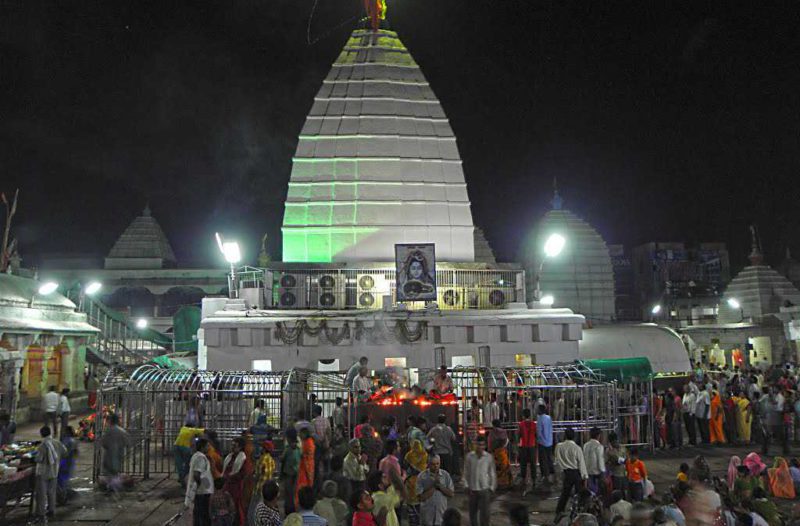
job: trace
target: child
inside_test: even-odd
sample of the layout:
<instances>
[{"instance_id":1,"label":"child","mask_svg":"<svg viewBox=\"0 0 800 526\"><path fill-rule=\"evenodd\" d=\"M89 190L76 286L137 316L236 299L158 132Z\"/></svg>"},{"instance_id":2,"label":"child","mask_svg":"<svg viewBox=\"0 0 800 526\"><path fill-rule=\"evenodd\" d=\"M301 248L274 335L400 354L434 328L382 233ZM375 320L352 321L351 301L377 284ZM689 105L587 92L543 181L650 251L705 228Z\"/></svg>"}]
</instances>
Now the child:
<instances>
[{"instance_id":1,"label":"child","mask_svg":"<svg viewBox=\"0 0 800 526\"><path fill-rule=\"evenodd\" d=\"M647 478L647 472L644 463L640 460L637 448L632 448L629 454L629 458L626 463L626 470L631 502L642 502L644 495L644 485Z\"/></svg>"},{"instance_id":2,"label":"child","mask_svg":"<svg viewBox=\"0 0 800 526\"><path fill-rule=\"evenodd\" d=\"M688 478L689 466L686 462L680 464L679 468L679 472L677 474L676 478L678 482L684 482L688 483Z\"/></svg>"},{"instance_id":3,"label":"child","mask_svg":"<svg viewBox=\"0 0 800 526\"><path fill-rule=\"evenodd\" d=\"M212 526L231 526L236 516L236 506L230 493L223 489L225 480L222 477L214 480L215 491L210 500L210 514Z\"/></svg>"}]
</instances>

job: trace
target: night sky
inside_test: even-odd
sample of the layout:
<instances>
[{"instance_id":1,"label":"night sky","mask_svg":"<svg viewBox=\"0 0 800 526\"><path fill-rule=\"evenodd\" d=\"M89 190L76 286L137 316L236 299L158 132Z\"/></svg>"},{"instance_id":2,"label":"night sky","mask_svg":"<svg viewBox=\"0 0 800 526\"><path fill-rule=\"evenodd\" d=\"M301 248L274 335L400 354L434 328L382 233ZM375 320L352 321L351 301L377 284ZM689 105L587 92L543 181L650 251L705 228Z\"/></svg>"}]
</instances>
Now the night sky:
<instances>
[{"instance_id":1,"label":"night sky","mask_svg":"<svg viewBox=\"0 0 800 526\"><path fill-rule=\"evenodd\" d=\"M769 263L778 264L787 245L800 257L800 35L796 2L698 2L389 0L388 21L420 65L447 114L458 139L476 225L483 227L500 260L518 260L520 241L549 206L554 176L568 208L593 224L609 243L634 244L653 240L724 241L730 245L734 269L743 266L749 246L748 223L758 224ZM103 2L2 0L0 8L0 190L21 192L15 232L26 264L34 264L46 252L102 256L148 201L183 264L220 265L211 236L215 230L239 237L253 263L262 232L269 232L272 257L279 258L283 203L298 134L315 95L361 12L362 0L319 0L307 35L313 0L182 2L109 1Z\"/></svg>"}]
</instances>

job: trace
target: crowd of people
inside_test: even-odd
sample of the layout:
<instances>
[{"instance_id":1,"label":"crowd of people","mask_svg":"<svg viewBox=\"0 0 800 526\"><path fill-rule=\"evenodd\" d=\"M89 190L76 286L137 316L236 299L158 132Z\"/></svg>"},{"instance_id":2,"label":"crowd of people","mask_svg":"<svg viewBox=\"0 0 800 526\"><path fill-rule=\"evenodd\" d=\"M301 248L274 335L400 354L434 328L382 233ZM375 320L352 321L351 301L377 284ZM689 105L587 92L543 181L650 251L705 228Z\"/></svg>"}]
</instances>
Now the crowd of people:
<instances>
[{"instance_id":1,"label":"crowd of people","mask_svg":"<svg viewBox=\"0 0 800 526\"><path fill-rule=\"evenodd\" d=\"M549 491L561 480L555 518L558 523L585 526L626 523L644 525L782 526L789 517L780 515L772 498L794 498L800 482L800 461L779 458L768 468L757 453L732 458L726 477L713 478L704 457L698 456L691 465L682 465L671 488L659 493L648 477L648 469L637 448L622 446L630 437L594 429L582 434L562 425L553 430L566 411L564 397L533 390L512 400L489 393L484 400L473 399L464 416L464 436L459 435L454 415L438 414L431 419L410 415L402 426L391 416L375 424L367 413L351 423L341 397L328 407L328 417L313 394L306 408L265 439L256 430L264 428L268 417L264 402L256 399L245 430L238 437L226 437L227 452L215 432L205 427L202 400L191 397L173 449L177 480L185 489L185 503L196 525L242 526L309 525L399 526L401 516L411 526L446 526L468 523L450 504L457 487L469 493L469 525L491 525L490 503L496 490L519 488L524 496L534 489ZM792 368L748 369L727 368L707 370L699 367L684 385L667 389L641 401L652 421L654 446L677 448L728 443L747 445L761 442L765 454L774 441L787 451L800 403L794 395L798 372ZM122 461L130 440L115 414L110 414L102 438L102 482L114 493L126 484ZM52 490L53 468L42 466L37 491L44 495L43 514L54 509L48 496ZM365 362L351 368L354 398L372 390L372 381L364 376ZM445 369L430 380L430 390L445 393L453 387ZM50 437L40 458L62 458L63 454ZM511 511L512 524L528 524L528 509L524 506ZM43 438L52 434L49 427L41 429ZM48 410L48 422L59 423Z\"/></svg>"}]
</instances>

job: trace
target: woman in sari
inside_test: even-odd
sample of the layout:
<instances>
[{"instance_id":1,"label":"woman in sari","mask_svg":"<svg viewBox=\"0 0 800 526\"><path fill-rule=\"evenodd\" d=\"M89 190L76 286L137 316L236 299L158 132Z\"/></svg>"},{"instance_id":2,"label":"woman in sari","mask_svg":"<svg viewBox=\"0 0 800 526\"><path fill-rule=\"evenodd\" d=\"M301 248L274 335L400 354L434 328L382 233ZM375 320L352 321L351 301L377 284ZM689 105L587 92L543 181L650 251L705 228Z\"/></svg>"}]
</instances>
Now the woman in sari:
<instances>
[{"instance_id":1,"label":"woman in sari","mask_svg":"<svg viewBox=\"0 0 800 526\"><path fill-rule=\"evenodd\" d=\"M427 469L428 459L428 454L424 449L421 441L414 439L410 441L410 448L404 458L407 465L407 476L405 482L407 497L409 526L419 526L420 522L420 505L416 489L417 476Z\"/></svg>"},{"instance_id":2,"label":"woman in sari","mask_svg":"<svg viewBox=\"0 0 800 526\"><path fill-rule=\"evenodd\" d=\"M749 444L751 440L752 410L751 404L746 393L743 392L737 399L736 417L737 435L740 442L744 444Z\"/></svg>"},{"instance_id":3,"label":"woman in sari","mask_svg":"<svg viewBox=\"0 0 800 526\"><path fill-rule=\"evenodd\" d=\"M298 505L298 498L299 490L304 487L313 487L314 483L315 465L315 454L316 446L308 428L302 428L299 434L301 441L301 454L297 478L297 482L295 492L295 504Z\"/></svg>"},{"instance_id":4,"label":"woman in sari","mask_svg":"<svg viewBox=\"0 0 800 526\"><path fill-rule=\"evenodd\" d=\"M237 516L235 523L244 526L247 518L246 509L244 502L244 482L245 478L252 475L252 466L251 462L247 457L244 451L245 445L245 439L238 437L233 440L232 451L225 459L223 465L223 477L225 481L223 489L230 494L236 506Z\"/></svg>"},{"instance_id":5,"label":"woman in sari","mask_svg":"<svg viewBox=\"0 0 800 526\"><path fill-rule=\"evenodd\" d=\"M774 497L789 499L794 499L796 495L792 478L787 461L781 457L776 457L773 467L768 470L769 482L770 491Z\"/></svg>"},{"instance_id":6,"label":"woman in sari","mask_svg":"<svg viewBox=\"0 0 800 526\"><path fill-rule=\"evenodd\" d=\"M724 413L721 397L718 391L714 389L710 407L710 418L709 422L710 434L710 441L712 445L721 445L725 443L725 437L723 429Z\"/></svg>"},{"instance_id":7,"label":"woman in sari","mask_svg":"<svg viewBox=\"0 0 800 526\"><path fill-rule=\"evenodd\" d=\"M738 469L741 464L741 458L735 455L730 459L727 471L727 482L729 490L733 491L735 482L738 477Z\"/></svg>"},{"instance_id":8,"label":"woman in sari","mask_svg":"<svg viewBox=\"0 0 800 526\"><path fill-rule=\"evenodd\" d=\"M206 453L206 455L210 463L210 467L213 479L215 480L221 478L223 473L223 460L220 452L218 438L216 432L212 430L205 430L205 437L208 441L208 447Z\"/></svg>"},{"instance_id":9,"label":"woman in sari","mask_svg":"<svg viewBox=\"0 0 800 526\"><path fill-rule=\"evenodd\" d=\"M725 395L722 402L724 415L724 433L728 443L733 444L737 443L736 422L736 397Z\"/></svg>"},{"instance_id":10,"label":"woman in sari","mask_svg":"<svg viewBox=\"0 0 800 526\"><path fill-rule=\"evenodd\" d=\"M507 448L509 441L507 432L501 428L501 424L500 420L496 419L492 423L492 428L488 435L487 440L490 449L494 457L496 470L497 486L498 489L505 489L510 487L512 483L512 476L510 466L510 462Z\"/></svg>"}]
</instances>

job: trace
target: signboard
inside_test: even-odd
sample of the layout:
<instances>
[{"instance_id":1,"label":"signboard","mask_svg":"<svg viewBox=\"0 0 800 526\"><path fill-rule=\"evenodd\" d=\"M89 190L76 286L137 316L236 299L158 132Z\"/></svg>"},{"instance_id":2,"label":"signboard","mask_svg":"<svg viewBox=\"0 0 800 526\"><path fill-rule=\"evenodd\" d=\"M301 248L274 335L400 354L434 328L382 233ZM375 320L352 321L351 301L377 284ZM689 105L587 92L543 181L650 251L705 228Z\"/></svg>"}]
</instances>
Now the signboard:
<instances>
[{"instance_id":1,"label":"signboard","mask_svg":"<svg viewBox=\"0 0 800 526\"><path fill-rule=\"evenodd\" d=\"M423 243L419 244L395 244L396 286L397 302L412 301L433 301L437 300L436 286L435 243Z\"/></svg>"}]
</instances>

